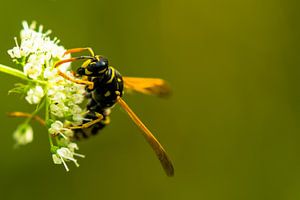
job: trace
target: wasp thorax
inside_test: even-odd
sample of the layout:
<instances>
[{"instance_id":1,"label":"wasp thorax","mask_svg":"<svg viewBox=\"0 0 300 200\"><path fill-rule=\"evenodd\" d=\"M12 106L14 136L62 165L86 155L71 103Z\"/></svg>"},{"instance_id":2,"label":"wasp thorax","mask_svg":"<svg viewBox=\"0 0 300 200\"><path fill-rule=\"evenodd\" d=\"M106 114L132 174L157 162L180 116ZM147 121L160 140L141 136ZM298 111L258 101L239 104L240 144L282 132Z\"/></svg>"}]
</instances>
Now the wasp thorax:
<instances>
[{"instance_id":1,"label":"wasp thorax","mask_svg":"<svg viewBox=\"0 0 300 200\"><path fill-rule=\"evenodd\" d=\"M107 58L101 57L99 59L92 62L87 66L87 68L90 72L97 73L103 73L107 70L109 65L108 60Z\"/></svg>"}]
</instances>

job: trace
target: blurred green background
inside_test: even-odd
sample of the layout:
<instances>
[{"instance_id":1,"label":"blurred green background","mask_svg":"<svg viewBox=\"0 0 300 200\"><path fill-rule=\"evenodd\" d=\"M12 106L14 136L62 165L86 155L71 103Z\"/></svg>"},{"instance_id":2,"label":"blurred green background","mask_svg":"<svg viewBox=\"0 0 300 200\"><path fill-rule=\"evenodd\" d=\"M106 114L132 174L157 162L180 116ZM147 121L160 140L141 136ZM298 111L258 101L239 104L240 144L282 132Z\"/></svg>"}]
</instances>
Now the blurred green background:
<instances>
[{"instance_id":1,"label":"blurred green background","mask_svg":"<svg viewBox=\"0 0 300 200\"><path fill-rule=\"evenodd\" d=\"M69 165L72 170L67 174L62 166L54 165L50 156L48 140L45 129L34 123L35 139L33 143L18 149L13 149L12 132L22 120L8 118L4 113L17 110L28 111L33 109L17 96L13 95L7 96L7 92L19 80L0 73L0 89L1 99L0 114L1 130L0 199L177 199L233 200L274 199L292 200L300 198L300 106L299 75L300 50L299 1L287 0L226 0L186 0L154 0L150 1L130 0L126 1L90 0L81 1L35 0L18 1L13 0L1 2L0 63L13 65L6 51L14 45L13 37L19 35L22 20L35 20L53 31L52 37L57 36L66 48L91 46L98 53L107 56L112 64L125 76L160 77L169 81L173 89L173 96L169 99L160 99L137 94L127 95L125 99L164 145L175 165L175 178L166 177L155 156L134 125L120 107L115 107L112 117L112 123L97 136L79 143L81 152L88 157L79 161L81 165L79 168Z\"/></svg>"}]
</instances>

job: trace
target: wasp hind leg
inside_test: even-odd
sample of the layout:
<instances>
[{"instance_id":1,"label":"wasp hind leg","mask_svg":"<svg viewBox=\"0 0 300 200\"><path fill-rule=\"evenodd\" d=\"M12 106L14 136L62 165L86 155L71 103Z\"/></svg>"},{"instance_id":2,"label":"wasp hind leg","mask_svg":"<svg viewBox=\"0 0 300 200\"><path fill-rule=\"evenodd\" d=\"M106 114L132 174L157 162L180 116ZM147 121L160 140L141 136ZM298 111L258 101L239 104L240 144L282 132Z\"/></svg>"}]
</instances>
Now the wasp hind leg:
<instances>
[{"instance_id":1,"label":"wasp hind leg","mask_svg":"<svg viewBox=\"0 0 300 200\"><path fill-rule=\"evenodd\" d=\"M117 96L117 101L126 112L136 125L140 128L141 132L154 151L160 162L163 168L168 176L174 176L174 168L172 163L166 152L162 146L159 142L153 135L150 131L143 123L127 104L120 96Z\"/></svg>"},{"instance_id":2,"label":"wasp hind leg","mask_svg":"<svg viewBox=\"0 0 300 200\"><path fill-rule=\"evenodd\" d=\"M9 112L7 115L11 117L16 117L27 118L31 118L35 120L41 124L43 126L45 126L46 123L45 122L43 119L36 115L33 116L32 114L23 112Z\"/></svg>"}]
</instances>

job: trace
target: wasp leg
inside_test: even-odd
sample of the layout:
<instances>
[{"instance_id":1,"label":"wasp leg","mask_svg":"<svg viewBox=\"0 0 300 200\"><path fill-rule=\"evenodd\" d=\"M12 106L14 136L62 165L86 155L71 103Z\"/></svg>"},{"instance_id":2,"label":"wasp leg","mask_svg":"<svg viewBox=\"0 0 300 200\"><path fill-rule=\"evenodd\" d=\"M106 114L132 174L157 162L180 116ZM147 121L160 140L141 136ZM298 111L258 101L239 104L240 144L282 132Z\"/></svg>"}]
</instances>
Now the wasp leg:
<instances>
[{"instance_id":1,"label":"wasp leg","mask_svg":"<svg viewBox=\"0 0 300 200\"><path fill-rule=\"evenodd\" d=\"M153 135L150 131L143 123L138 117L131 109L123 99L119 96L117 97L117 101L126 112L133 121L140 129L141 130L143 135L154 151L158 158L163 168L168 176L174 176L174 168L172 163L166 152L162 146L159 142ZM117 91L116 94L118 95Z\"/></svg>"},{"instance_id":2,"label":"wasp leg","mask_svg":"<svg viewBox=\"0 0 300 200\"><path fill-rule=\"evenodd\" d=\"M96 117L98 117L98 118L90 122L88 122L80 126L69 127L71 128L69 129L83 129L88 128L93 125L99 122L103 119L103 115L99 113L96 113Z\"/></svg>"},{"instance_id":3,"label":"wasp leg","mask_svg":"<svg viewBox=\"0 0 300 200\"><path fill-rule=\"evenodd\" d=\"M94 58L95 55L93 50L91 49L93 48L87 47L83 48L77 48L69 49L63 54L66 55L72 53L82 52L83 51L88 50L90 52L91 56L93 56Z\"/></svg>"},{"instance_id":4,"label":"wasp leg","mask_svg":"<svg viewBox=\"0 0 300 200\"><path fill-rule=\"evenodd\" d=\"M60 70L58 68L58 74L66 79L75 83L80 84L88 85L88 88L92 90L94 87L94 83L90 81L80 80L81 79L76 79L66 74ZM72 62L77 60L88 59L93 59L93 57L89 56L79 56L81 57L76 57L62 60L58 62L53 66L56 68L57 68L61 65L65 63Z\"/></svg>"},{"instance_id":5,"label":"wasp leg","mask_svg":"<svg viewBox=\"0 0 300 200\"><path fill-rule=\"evenodd\" d=\"M8 116L12 117L16 117L31 118L32 116L32 114L28 113L20 112L10 112L9 111ZM39 117L39 116L36 115L32 117L34 118L33 119L40 123L42 126L46 126L44 125L46 124L44 120Z\"/></svg>"},{"instance_id":6,"label":"wasp leg","mask_svg":"<svg viewBox=\"0 0 300 200\"><path fill-rule=\"evenodd\" d=\"M79 84L88 85L88 89L93 90L94 86L94 82L81 80L82 79L76 79L64 73L59 70L58 69L58 74L64 78L75 83Z\"/></svg>"}]
</instances>

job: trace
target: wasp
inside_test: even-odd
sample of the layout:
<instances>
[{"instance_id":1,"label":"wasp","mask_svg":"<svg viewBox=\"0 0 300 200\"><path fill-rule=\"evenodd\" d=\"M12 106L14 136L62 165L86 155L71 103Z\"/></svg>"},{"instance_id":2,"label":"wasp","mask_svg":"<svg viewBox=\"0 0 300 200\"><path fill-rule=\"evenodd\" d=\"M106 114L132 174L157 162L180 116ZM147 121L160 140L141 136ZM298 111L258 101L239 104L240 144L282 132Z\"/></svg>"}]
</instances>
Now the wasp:
<instances>
[{"instance_id":1,"label":"wasp","mask_svg":"<svg viewBox=\"0 0 300 200\"><path fill-rule=\"evenodd\" d=\"M149 95L164 96L168 95L170 93L170 89L168 85L164 80L156 78L146 78L124 77L113 67L109 65L108 59L103 56L95 54L92 48L87 47L85 48L76 48L67 50L64 55L88 51L90 55L74 57L58 61L55 66L58 70L59 75L73 82L86 85L86 98L88 99L87 108L88 112L85 116L85 120L82 125L71 127L74 129L75 139L86 138L97 133L107 125L109 124L110 120L109 116L111 108L116 104L119 104L128 114L131 119L139 128L142 134L154 151L167 175L172 177L174 174L174 169L171 161L163 147L150 131L122 98L125 89L130 90ZM77 61L78 60L84 61L82 65L74 72L75 78L68 75L59 70L59 66L65 63Z\"/></svg>"}]
</instances>

